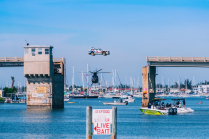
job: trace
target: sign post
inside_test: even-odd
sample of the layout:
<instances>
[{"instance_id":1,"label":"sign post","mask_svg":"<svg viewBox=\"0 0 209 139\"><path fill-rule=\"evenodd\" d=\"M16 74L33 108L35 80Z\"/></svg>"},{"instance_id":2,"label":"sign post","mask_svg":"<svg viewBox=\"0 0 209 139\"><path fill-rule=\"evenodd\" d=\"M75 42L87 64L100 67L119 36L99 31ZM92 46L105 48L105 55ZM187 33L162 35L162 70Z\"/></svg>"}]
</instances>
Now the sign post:
<instances>
[{"instance_id":1,"label":"sign post","mask_svg":"<svg viewBox=\"0 0 209 139\"><path fill-rule=\"evenodd\" d=\"M111 139L116 139L117 137L117 107L112 107L112 134Z\"/></svg>"},{"instance_id":2,"label":"sign post","mask_svg":"<svg viewBox=\"0 0 209 139\"><path fill-rule=\"evenodd\" d=\"M91 106L87 106L86 113L86 139L92 139L92 107Z\"/></svg>"}]
</instances>

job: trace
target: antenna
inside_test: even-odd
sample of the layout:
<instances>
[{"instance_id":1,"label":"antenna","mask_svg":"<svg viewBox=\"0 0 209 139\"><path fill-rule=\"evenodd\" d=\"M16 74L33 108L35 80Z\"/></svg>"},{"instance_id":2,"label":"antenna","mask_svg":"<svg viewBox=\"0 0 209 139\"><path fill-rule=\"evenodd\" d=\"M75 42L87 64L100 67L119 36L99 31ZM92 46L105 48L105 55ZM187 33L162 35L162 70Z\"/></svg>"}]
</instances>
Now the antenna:
<instances>
[{"instance_id":1,"label":"antenna","mask_svg":"<svg viewBox=\"0 0 209 139\"><path fill-rule=\"evenodd\" d=\"M29 42L28 44L26 39L25 39L27 47L28 45L29 47Z\"/></svg>"}]
</instances>

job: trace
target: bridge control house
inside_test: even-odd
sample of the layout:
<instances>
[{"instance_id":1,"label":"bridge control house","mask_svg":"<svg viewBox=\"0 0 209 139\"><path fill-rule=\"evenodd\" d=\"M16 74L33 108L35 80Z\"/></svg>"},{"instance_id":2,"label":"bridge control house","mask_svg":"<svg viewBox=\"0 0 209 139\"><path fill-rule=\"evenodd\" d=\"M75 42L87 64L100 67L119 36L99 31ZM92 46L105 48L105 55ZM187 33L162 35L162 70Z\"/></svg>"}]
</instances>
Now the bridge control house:
<instances>
[{"instance_id":1,"label":"bridge control house","mask_svg":"<svg viewBox=\"0 0 209 139\"><path fill-rule=\"evenodd\" d=\"M30 107L45 107L60 108L64 107L64 71L63 66L64 68L64 62L59 62L57 63L53 61L52 46L46 46L32 45L30 46L25 46L24 49L24 75L27 79L27 106Z\"/></svg>"}]
</instances>

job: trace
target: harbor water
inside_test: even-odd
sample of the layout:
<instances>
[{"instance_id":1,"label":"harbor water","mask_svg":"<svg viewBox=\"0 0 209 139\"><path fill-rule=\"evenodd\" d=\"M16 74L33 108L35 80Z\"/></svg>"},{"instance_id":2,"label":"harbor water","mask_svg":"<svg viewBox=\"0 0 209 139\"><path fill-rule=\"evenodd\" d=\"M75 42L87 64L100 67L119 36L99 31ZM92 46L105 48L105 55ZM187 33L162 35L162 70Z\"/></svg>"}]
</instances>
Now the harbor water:
<instances>
[{"instance_id":1,"label":"harbor water","mask_svg":"<svg viewBox=\"0 0 209 139\"><path fill-rule=\"evenodd\" d=\"M0 104L0 139L17 138L57 138L80 139L84 139L86 136L86 107L90 105L94 109L111 109L113 106L105 106L102 102L109 102L114 101L111 99L102 98L100 99L79 99L69 100L76 103L69 103L65 102L65 109L27 109L26 104ZM194 111L194 113L185 114L177 115L165 115L157 116L145 115L138 110L141 106L141 98L136 98L135 103L130 103L125 106L117 106L117 134L118 139L133 139L144 138L148 139L163 138L209 138L209 101L201 97L193 98L195 97L186 98L186 107L191 107ZM93 135L93 139L101 138L107 139L111 137L108 135ZM165 103L172 102L171 97L167 97ZM197 104L201 101L203 101L203 104Z\"/></svg>"}]
</instances>

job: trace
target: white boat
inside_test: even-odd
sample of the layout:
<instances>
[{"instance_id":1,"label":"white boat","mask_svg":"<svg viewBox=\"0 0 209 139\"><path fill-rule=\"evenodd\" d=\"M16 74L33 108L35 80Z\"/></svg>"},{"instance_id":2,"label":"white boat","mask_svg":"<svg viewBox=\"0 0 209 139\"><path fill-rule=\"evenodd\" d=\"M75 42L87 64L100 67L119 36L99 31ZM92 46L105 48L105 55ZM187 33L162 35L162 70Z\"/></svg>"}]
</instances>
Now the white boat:
<instances>
[{"instance_id":1,"label":"white boat","mask_svg":"<svg viewBox=\"0 0 209 139\"><path fill-rule=\"evenodd\" d=\"M195 111L190 108L182 107L179 108L177 108L177 112L178 114L185 113L193 113Z\"/></svg>"},{"instance_id":2,"label":"white boat","mask_svg":"<svg viewBox=\"0 0 209 139\"><path fill-rule=\"evenodd\" d=\"M177 108L177 112L178 114L183 113L191 113L195 111L190 108L182 107L183 106L179 107L179 104L176 103L179 102L184 99L181 99L183 98L179 99L172 99L174 102L174 106L172 106Z\"/></svg>"},{"instance_id":3,"label":"white boat","mask_svg":"<svg viewBox=\"0 0 209 139\"><path fill-rule=\"evenodd\" d=\"M124 98L124 99L130 96L127 95L122 95L118 97L123 98Z\"/></svg>"},{"instance_id":4,"label":"white boat","mask_svg":"<svg viewBox=\"0 0 209 139\"><path fill-rule=\"evenodd\" d=\"M104 105L127 105L129 103L127 101L123 102L122 98L118 97L114 97L114 99L118 99L119 100L114 100L114 102L103 102Z\"/></svg>"},{"instance_id":5,"label":"white boat","mask_svg":"<svg viewBox=\"0 0 209 139\"><path fill-rule=\"evenodd\" d=\"M134 95L132 96L138 98L142 97L142 93L139 93Z\"/></svg>"},{"instance_id":6,"label":"white boat","mask_svg":"<svg viewBox=\"0 0 209 139\"><path fill-rule=\"evenodd\" d=\"M70 100L68 98L64 98L64 102L68 102Z\"/></svg>"},{"instance_id":7,"label":"white boat","mask_svg":"<svg viewBox=\"0 0 209 139\"><path fill-rule=\"evenodd\" d=\"M129 96L127 97L129 98L124 99L123 102L127 102L125 101L130 102L135 102L135 99L133 97Z\"/></svg>"},{"instance_id":8,"label":"white boat","mask_svg":"<svg viewBox=\"0 0 209 139\"><path fill-rule=\"evenodd\" d=\"M105 98L109 98L118 97L114 94L112 94L110 93L102 96Z\"/></svg>"}]
</instances>

